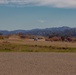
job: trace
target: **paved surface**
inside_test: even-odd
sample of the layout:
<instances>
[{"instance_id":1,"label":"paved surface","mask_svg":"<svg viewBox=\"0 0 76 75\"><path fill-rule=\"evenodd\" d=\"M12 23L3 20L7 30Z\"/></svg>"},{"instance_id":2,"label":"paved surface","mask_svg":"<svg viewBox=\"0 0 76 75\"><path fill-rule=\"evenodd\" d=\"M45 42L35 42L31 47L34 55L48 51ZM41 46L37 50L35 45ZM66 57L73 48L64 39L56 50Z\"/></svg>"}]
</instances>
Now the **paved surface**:
<instances>
[{"instance_id":1,"label":"paved surface","mask_svg":"<svg viewBox=\"0 0 76 75\"><path fill-rule=\"evenodd\" d=\"M74 53L0 53L0 75L76 75L76 54Z\"/></svg>"}]
</instances>

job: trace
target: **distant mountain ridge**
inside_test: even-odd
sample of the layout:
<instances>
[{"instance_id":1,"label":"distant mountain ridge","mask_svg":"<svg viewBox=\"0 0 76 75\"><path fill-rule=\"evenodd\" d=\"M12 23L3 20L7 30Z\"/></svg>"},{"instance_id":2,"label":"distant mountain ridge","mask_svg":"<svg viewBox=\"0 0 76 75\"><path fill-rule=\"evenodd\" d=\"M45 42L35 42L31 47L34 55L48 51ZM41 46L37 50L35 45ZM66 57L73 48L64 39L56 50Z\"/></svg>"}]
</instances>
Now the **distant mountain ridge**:
<instances>
[{"instance_id":1,"label":"distant mountain ridge","mask_svg":"<svg viewBox=\"0 0 76 75\"><path fill-rule=\"evenodd\" d=\"M61 36L65 35L69 35L74 36L76 37L76 28L72 28L65 26L61 27L57 27L51 28L39 29L25 30L15 30L11 31L5 30L0 30L0 33L4 34L2 35L15 34L19 33L28 34L34 35L47 36L53 34L63 35Z\"/></svg>"}]
</instances>

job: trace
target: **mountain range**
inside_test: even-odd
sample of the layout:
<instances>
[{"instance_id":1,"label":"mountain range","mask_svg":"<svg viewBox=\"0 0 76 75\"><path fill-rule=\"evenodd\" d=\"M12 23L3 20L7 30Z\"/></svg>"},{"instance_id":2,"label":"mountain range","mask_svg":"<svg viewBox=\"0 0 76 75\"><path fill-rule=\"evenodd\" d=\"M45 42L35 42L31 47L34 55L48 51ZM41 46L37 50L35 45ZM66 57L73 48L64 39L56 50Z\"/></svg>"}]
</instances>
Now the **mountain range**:
<instances>
[{"instance_id":1,"label":"mountain range","mask_svg":"<svg viewBox=\"0 0 76 75\"><path fill-rule=\"evenodd\" d=\"M2 35L14 34L21 33L26 34L37 35L44 36L48 36L54 34L60 35L63 36L68 35L76 37L76 28L66 27L68 26L65 26L61 27L57 27L51 28L39 29L25 30L15 30L11 31L5 30L0 30L0 33L4 34Z\"/></svg>"}]
</instances>

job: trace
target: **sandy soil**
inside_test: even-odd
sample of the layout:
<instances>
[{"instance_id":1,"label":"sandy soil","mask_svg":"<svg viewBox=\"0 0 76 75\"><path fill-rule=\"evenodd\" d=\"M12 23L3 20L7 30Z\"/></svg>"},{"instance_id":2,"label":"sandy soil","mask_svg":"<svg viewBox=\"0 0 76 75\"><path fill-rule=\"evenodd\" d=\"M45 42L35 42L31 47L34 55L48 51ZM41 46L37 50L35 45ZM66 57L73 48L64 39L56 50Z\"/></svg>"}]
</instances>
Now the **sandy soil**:
<instances>
[{"instance_id":1,"label":"sandy soil","mask_svg":"<svg viewBox=\"0 0 76 75\"><path fill-rule=\"evenodd\" d=\"M29 41L25 40L23 41L10 41L8 42L13 43L23 44L30 45L38 45L45 46L49 46L62 47L67 47L76 48L76 42L59 42L61 41L56 42L44 41Z\"/></svg>"},{"instance_id":2,"label":"sandy soil","mask_svg":"<svg viewBox=\"0 0 76 75\"><path fill-rule=\"evenodd\" d=\"M0 43L5 42L6 42L6 41L11 43L18 44L31 45L36 45L45 46L49 46L62 47L67 47L76 48L76 42L66 42L56 41L50 42L52 41L35 41L31 39L27 39L23 40L22 39L14 40L10 39L12 40L6 39L8 40L0 40Z\"/></svg>"},{"instance_id":3,"label":"sandy soil","mask_svg":"<svg viewBox=\"0 0 76 75\"><path fill-rule=\"evenodd\" d=\"M0 75L76 75L76 54L74 53L0 53Z\"/></svg>"}]
</instances>

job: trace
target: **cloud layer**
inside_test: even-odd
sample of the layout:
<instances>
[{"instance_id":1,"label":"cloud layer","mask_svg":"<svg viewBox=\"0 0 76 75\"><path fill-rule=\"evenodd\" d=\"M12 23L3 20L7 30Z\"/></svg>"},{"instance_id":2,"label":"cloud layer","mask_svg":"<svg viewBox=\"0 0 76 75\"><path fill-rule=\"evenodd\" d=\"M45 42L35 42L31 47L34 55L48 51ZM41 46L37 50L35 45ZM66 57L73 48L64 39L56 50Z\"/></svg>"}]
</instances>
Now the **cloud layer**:
<instances>
[{"instance_id":1,"label":"cloud layer","mask_svg":"<svg viewBox=\"0 0 76 75\"><path fill-rule=\"evenodd\" d=\"M12 5L11 4L15 5L13 4L17 5L16 4L21 6L25 5L24 6L28 5L32 6L30 5L37 6L48 6L62 8L67 8L65 7L70 8L76 8L76 0L0 0L0 5L5 4L10 5L8 4Z\"/></svg>"}]
</instances>

